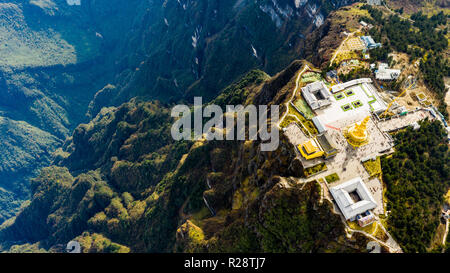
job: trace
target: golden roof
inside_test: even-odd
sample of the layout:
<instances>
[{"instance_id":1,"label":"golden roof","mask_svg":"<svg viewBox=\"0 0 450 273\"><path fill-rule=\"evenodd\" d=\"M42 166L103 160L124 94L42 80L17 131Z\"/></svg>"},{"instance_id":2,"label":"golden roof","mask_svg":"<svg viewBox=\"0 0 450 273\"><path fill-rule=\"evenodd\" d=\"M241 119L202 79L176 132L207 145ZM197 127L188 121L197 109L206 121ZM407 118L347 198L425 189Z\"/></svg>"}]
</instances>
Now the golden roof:
<instances>
[{"instance_id":1,"label":"golden roof","mask_svg":"<svg viewBox=\"0 0 450 273\"><path fill-rule=\"evenodd\" d=\"M317 152L319 150L318 146L314 144L313 140L310 140L306 142L303 145L303 146L308 154L311 154Z\"/></svg>"}]
</instances>

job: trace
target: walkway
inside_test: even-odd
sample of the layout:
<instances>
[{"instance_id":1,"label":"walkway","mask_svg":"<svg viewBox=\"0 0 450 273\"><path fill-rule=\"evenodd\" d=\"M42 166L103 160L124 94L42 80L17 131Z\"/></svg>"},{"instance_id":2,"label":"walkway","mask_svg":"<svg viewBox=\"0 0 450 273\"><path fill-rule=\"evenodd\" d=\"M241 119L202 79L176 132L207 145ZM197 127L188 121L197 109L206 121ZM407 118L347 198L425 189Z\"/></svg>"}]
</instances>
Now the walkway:
<instances>
[{"instance_id":1,"label":"walkway","mask_svg":"<svg viewBox=\"0 0 450 273\"><path fill-rule=\"evenodd\" d=\"M293 100L297 92L299 87L299 83L302 75L305 71L310 70L310 67L306 64L305 64L303 69L298 75L296 81L296 86L293 92L291 97L285 104L286 109L285 112L282 117L279 121L277 125L277 127L281 129L281 126L280 126L282 122L288 114L289 112L289 105Z\"/></svg>"}]
</instances>

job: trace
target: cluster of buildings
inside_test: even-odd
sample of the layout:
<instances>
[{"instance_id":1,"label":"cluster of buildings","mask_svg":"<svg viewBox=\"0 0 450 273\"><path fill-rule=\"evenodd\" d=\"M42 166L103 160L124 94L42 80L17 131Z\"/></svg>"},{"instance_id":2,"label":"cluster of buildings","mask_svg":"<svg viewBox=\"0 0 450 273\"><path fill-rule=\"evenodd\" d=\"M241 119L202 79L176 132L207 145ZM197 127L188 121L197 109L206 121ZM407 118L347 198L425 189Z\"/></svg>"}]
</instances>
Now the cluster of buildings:
<instances>
[{"instance_id":1,"label":"cluster of buildings","mask_svg":"<svg viewBox=\"0 0 450 273\"><path fill-rule=\"evenodd\" d=\"M348 46L351 51L362 51L362 58L366 60L370 59L370 55L367 51L372 49L379 48L383 44L375 42L371 36L361 36L358 38L352 38L347 41ZM402 71L398 69L391 69L387 63L380 63L377 68L374 62L370 67L374 73L376 79L382 81L389 81L398 79ZM351 65L355 66L359 65L359 60L348 60L342 62L341 66ZM327 73L327 77L332 78L337 76L332 74L337 74L337 71L333 71ZM373 27L361 20L360 24L367 28Z\"/></svg>"},{"instance_id":2,"label":"cluster of buildings","mask_svg":"<svg viewBox=\"0 0 450 273\"><path fill-rule=\"evenodd\" d=\"M411 126L416 129L421 127L416 121L429 116L439 119L439 112L432 107L424 108L425 113L417 112L408 112L405 107L398 105L398 121L393 119L379 119L380 115L388 109L388 105L381 96L370 78L361 78L342 83L338 81L337 73L331 71L327 73L327 78L333 80L327 82L320 80L308 84L301 89L301 94L313 113L311 120L317 130L317 134L313 135L302 133L300 137L295 131L291 134L294 138L298 157L304 169L311 168L325 163L327 167L314 174L326 177L327 174L338 173L343 180L329 185L328 189L337 206L346 220L355 221L363 227L372 223L376 220L374 210L381 214L383 210L381 187L373 187L374 178L368 177L362 162L364 158L372 158L392 152L394 141L388 133L390 129L396 129ZM401 71L389 68L387 64L381 64L376 72L376 77L382 80L398 78ZM424 94L419 93L416 98L424 103L428 100ZM369 190L365 183L372 185ZM425 112L430 111L430 116ZM441 117L445 126L445 120ZM350 170L346 170L351 165Z\"/></svg>"},{"instance_id":3,"label":"cluster of buildings","mask_svg":"<svg viewBox=\"0 0 450 273\"><path fill-rule=\"evenodd\" d=\"M319 134L316 138L310 139L298 147L299 151L306 160L308 160L320 157L329 158L336 154L338 150L334 142L327 132L330 128L342 127L345 121L356 117L363 119L372 113L379 114L386 110L387 104L379 96L370 78L361 78L329 87L322 81L318 81L307 85L301 89L303 97L315 114L312 120Z\"/></svg>"},{"instance_id":4,"label":"cluster of buildings","mask_svg":"<svg viewBox=\"0 0 450 273\"><path fill-rule=\"evenodd\" d=\"M347 147L343 142L345 138L344 132L346 127L356 128L359 134L366 134L366 126L372 113L379 114L387 109L387 105L379 95L370 78L363 78L337 84L330 85L321 80L308 84L301 89L302 96L314 113L312 120L319 133L315 136L310 136L298 142L297 149L299 157L304 167L314 166L320 162L339 161L346 155L335 158L339 154L345 154ZM345 219L349 221L357 221L360 226L366 226L376 220L372 211L377 207L377 203L361 177L356 177L329 189L331 194ZM330 73L328 77L333 78L338 76ZM335 138L338 133L341 137ZM351 144L349 138L347 142ZM354 121L363 121L359 123Z\"/></svg>"},{"instance_id":5,"label":"cluster of buildings","mask_svg":"<svg viewBox=\"0 0 450 273\"><path fill-rule=\"evenodd\" d=\"M376 218L372 211L383 214L382 186L374 186L375 180L381 183L373 177L367 177L367 172L364 168L362 158L379 156L391 153L394 142L387 129L411 126L415 129L421 128L416 119L421 116L412 114L405 117L408 113L405 107L398 105L397 110L400 122L389 122L390 119L380 119L380 114L384 113L394 102L388 105L380 95L371 78L361 78L342 83L339 79L337 69L326 72L327 83L319 78L301 88L301 95L313 113L311 120L318 133L314 136L310 134L301 136L293 130L292 134L298 155L304 169L316 167L320 164L327 166L318 170L325 179L333 173L342 178L342 182L335 182L328 186L329 191L346 221L355 221L363 227L374 222ZM348 39L345 44L349 51L362 51L366 59L370 58L367 51L383 46L370 36L361 36ZM401 70L390 68L388 63L370 64L376 81L388 81L397 80L401 74ZM425 95L421 93L416 96L422 105L426 106L428 101ZM370 5L382 5L380 0L368 0ZM369 29L374 26L361 21L362 26ZM341 62L341 68L347 67L347 62ZM371 185L369 190L366 184ZM353 60L349 60L351 66Z\"/></svg>"},{"instance_id":6,"label":"cluster of buildings","mask_svg":"<svg viewBox=\"0 0 450 273\"><path fill-rule=\"evenodd\" d=\"M394 121L390 123L379 118L380 114L386 111L389 106L382 98L370 78L362 78L340 83L337 70L332 70L326 73L327 82L319 80L308 84L301 89L301 93L305 101L311 109L314 115L311 120L317 130L318 134L314 136L304 134L300 137L295 131L291 134L294 138L298 157L305 169L314 167L326 163L327 168L318 171L326 179L334 172L339 173L338 179L343 176L342 182L335 182L327 186L331 195L346 221L356 221L362 228L376 221L375 213L384 213L381 182L375 177L369 177L363 165L363 158L375 158L381 155L391 153L394 142L387 129L391 124L394 129L411 125L415 129L420 127L413 114L403 118L408 112L405 107L398 106L398 115L402 120L402 124ZM385 63L380 63L377 69L375 64L370 65L376 79L380 81L389 81L398 79L401 74L401 70L391 68ZM381 43L376 43L371 36L362 36L349 41L349 51L362 50L364 54L369 50L381 47ZM422 93L417 95L417 99L423 104L427 104L427 97ZM367 0L370 5L382 5L381 0ZM360 25L366 28L373 27L361 20ZM378 182L380 186L374 186L374 180ZM448 211L443 217L449 218ZM347 170L352 163L351 171Z\"/></svg>"},{"instance_id":7,"label":"cluster of buildings","mask_svg":"<svg viewBox=\"0 0 450 273\"><path fill-rule=\"evenodd\" d=\"M305 135L301 138L297 138L296 147L298 156L304 168L311 168L321 164L326 163L328 170L324 171L324 175L334 172L344 175L345 179L341 182L335 182L328 187L330 193L345 219L349 221L355 221L363 227L372 223L377 219L372 211L383 210L382 199L382 193L376 192L382 189L381 185L376 191L372 187L368 188L364 179L370 184L373 178L365 177L367 173L359 167L353 168L350 172L343 169L342 162L351 162L348 164L361 164L364 157L375 157L391 152L394 144L392 137L388 133L388 125L392 123L394 128L412 126L416 129L421 127L415 120L421 116L417 113L409 115L401 122L380 119L379 116L388 109L388 105L381 96L370 78L360 78L343 83L331 84L321 80L308 84L301 89L303 98L312 110L314 116L311 120L318 132L315 136ZM376 72L377 78L384 79L393 79L398 77L401 71L391 69L385 64L381 64ZM400 117L408 114L405 107L398 107ZM427 101L426 96L421 93L417 95L418 101ZM438 111L430 108L431 116L438 118ZM337 78L336 73L328 73L327 78Z\"/></svg>"}]
</instances>

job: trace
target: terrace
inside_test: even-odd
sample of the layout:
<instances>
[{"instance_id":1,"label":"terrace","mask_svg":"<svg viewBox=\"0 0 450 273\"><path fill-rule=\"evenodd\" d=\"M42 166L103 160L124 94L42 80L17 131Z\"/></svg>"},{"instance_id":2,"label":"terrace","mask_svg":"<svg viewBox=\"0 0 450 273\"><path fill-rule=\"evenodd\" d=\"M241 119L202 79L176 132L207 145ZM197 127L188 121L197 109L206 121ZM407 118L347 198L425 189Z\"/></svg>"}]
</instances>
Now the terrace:
<instances>
[{"instance_id":1,"label":"terrace","mask_svg":"<svg viewBox=\"0 0 450 273\"><path fill-rule=\"evenodd\" d=\"M373 85L368 83L362 83L351 86L349 86L341 91L335 93L330 98L332 101L331 105L325 108L315 110L316 113L320 118L323 124L331 124L339 120L344 120L355 117L363 118L373 112L379 113L386 109L386 104L379 96Z\"/></svg>"}]
</instances>

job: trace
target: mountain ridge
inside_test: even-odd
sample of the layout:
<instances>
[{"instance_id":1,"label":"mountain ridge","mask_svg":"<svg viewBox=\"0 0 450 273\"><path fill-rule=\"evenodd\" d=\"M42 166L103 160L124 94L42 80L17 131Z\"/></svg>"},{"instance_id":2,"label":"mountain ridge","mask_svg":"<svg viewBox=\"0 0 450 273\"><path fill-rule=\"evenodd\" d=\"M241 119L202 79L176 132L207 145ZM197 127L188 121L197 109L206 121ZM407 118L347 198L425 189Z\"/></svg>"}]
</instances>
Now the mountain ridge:
<instances>
[{"instance_id":1,"label":"mountain ridge","mask_svg":"<svg viewBox=\"0 0 450 273\"><path fill-rule=\"evenodd\" d=\"M67 154L60 157L55 163L59 165L45 169L33 184L33 198L30 204L15 218L2 225L0 236L4 247L8 247L8 240L23 241L50 251L57 251L57 246L73 238L80 242L85 252L110 251L156 252L187 251L213 252L230 251L339 251L362 251L367 240L357 234L351 240L345 239L344 227L337 215L332 213L330 204L326 201L320 201L319 184L312 182L304 186L294 183L295 177L302 173L301 164L295 160L294 147L282 136L280 148L273 152L260 152L258 142L174 142L169 136L170 120L168 110L156 103L132 101L114 109L104 109L90 125L81 125L75 130L73 141L65 145ZM270 104L277 100L285 101L278 87L290 85L305 62L296 61L288 68L271 79L262 71L253 71L227 89L214 101L220 105L231 100L245 104L258 102ZM277 234L275 226L294 230L304 228L306 233L296 233L292 239ZM285 211L289 208L298 210L298 218L291 219L290 214L279 214L277 210ZM76 151L94 144L89 154ZM23 226L34 226L33 231L22 230ZM289 88L280 88L282 93L289 94ZM99 248L103 241L109 247ZM273 222L273 215L278 215L278 220ZM191 241L199 234L200 240ZM72 170L76 173L73 177L68 170ZM297 207L298 202L307 206ZM325 217L329 224L323 225ZM286 202L290 198L298 201ZM96 240L99 244L90 244ZM266 94L261 96L262 89Z\"/></svg>"},{"instance_id":2,"label":"mountain ridge","mask_svg":"<svg viewBox=\"0 0 450 273\"><path fill-rule=\"evenodd\" d=\"M294 1L236 1L234 6L217 0L203 1L128 1L126 5L120 0L109 1L101 0L83 2L79 5L70 5L64 0L35 0L31 1L1 0L0 7L7 12L0 19L0 26L3 30L0 39L0 115L16 121L23 121L36 128L57 138L59 143L63 142L79 124L94 118L103 107L118 106L137 96L147 99L158 99L166 103L190 99L197 94L212 99L224 88L253 68L261 68L271 73L278 72L301 54L301 38L315 28L314 16L325 16L332 9L350 2L345 0L333 2L335 6L330 6L328 2L315 0L298 2ZM0 187L15 188L21 184L25 190L18 192L22 201L30 196L26 189L29 179L38 174L38 169L25 160L17 160L21 170L6 174L0 171ZM33 157L33 154L4 146L5 153L13 155L0 161L0 165L7 165L15 158ZM52 150L58 148L60 144L51 146L48 141L39 144ZM41 157L39 167L50 163L48 157ZM14 143L13 139L5 139L9 143ZM274 21L273 16L280 17Z\"/></svg>"}]
</instances>

